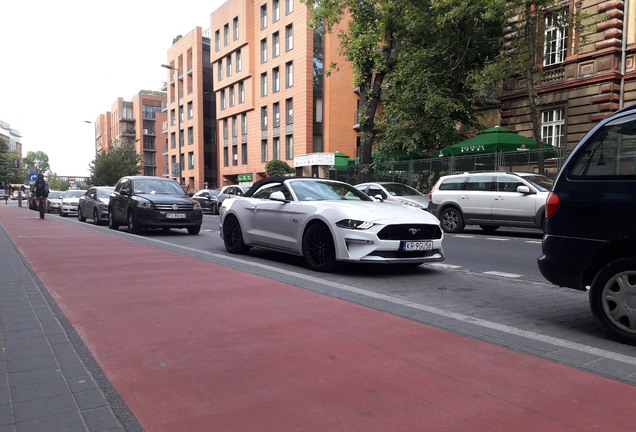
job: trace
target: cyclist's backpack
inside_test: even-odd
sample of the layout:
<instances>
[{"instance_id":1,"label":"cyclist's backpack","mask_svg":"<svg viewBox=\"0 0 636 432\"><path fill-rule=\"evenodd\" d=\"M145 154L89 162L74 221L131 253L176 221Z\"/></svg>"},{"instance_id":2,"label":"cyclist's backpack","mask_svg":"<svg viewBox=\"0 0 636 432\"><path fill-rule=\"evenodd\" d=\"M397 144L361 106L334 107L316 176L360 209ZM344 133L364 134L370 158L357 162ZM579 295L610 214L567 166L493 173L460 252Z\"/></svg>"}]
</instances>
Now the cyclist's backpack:
<instances>
[{"instance_id":1,"label":"cyclist's backpack","mask_svg":"<svg viewBox=\"0 0 636 432\"><path fill-rule=\"evenodd\" d=\"M48 183L43 179L38 179L36 182L35 187L36 197L48 197L49 191Z\"/></svg>"}]
</instances>

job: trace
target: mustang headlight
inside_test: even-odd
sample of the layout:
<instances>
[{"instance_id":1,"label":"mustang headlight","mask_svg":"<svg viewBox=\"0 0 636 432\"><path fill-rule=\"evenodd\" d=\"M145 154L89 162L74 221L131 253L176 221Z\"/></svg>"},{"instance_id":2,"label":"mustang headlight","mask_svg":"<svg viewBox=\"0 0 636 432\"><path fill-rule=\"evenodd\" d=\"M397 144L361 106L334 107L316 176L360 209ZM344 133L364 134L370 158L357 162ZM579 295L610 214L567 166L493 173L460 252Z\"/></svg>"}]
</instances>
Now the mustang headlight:
<instances>
[{"instance_id":1,"label":"mustang headlight","mask_svg":"<svg viewBox=\"0 0 636 432\"><path fill-rule=\"evenodd\" d=\"M193 210L198 211L196 210L201 210L201 204L198 202L197 202L193 204Z\"/></svg>"},{"instance_id":2,"label":"mustang headlight","mask_svg":"<svg viewBox=\"0 0 636 432\"><path fill-rule=\"evenodd\" d=\"M352 229L365 230L370 228L374 226L374 223L370 222L350 219L344 219L336 223L336 227L347 229Z\"/></svg>"}]
</instances>

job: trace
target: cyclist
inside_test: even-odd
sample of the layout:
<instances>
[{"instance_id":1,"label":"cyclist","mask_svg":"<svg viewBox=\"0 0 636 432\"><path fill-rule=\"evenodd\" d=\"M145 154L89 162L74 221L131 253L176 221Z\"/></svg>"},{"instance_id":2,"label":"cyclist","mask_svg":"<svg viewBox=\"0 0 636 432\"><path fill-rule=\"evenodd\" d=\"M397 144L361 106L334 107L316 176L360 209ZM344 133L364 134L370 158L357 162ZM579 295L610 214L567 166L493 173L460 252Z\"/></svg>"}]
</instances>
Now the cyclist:
<instances>
[{"instance_id":1,"label":"cyclist","mask_svg":"<svg viewBox=\"0 0 636 432\"><path fill-rule=\"evenodd\" d=\"M46 210L46 203L49 192L48 182L46 181L41 173L39 173L35 185L36 206L39 210L40 215L40 219L44 219L44 217Z\"/></svg>"}]
</instances>

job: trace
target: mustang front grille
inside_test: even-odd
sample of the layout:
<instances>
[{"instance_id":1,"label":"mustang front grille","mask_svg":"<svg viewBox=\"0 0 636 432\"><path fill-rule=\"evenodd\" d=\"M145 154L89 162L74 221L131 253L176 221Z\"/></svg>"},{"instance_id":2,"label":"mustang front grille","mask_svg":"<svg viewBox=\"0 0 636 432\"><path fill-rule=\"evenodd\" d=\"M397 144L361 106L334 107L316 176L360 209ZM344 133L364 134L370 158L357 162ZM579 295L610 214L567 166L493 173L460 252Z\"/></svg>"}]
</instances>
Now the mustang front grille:
<instances>
[{"instance_id":1,"label":"mustang front grille","mask_svg":"<svg viewBox=\"0 0 636 432\"><path fill-rule=\"evenodd\" d=\"M442 232L439 226L427 224L402 224L398 225L390 225L384 228L378 233L378 237L383 240L425 240L440 239L442 236Z\"/></svg>"}]
</instances>

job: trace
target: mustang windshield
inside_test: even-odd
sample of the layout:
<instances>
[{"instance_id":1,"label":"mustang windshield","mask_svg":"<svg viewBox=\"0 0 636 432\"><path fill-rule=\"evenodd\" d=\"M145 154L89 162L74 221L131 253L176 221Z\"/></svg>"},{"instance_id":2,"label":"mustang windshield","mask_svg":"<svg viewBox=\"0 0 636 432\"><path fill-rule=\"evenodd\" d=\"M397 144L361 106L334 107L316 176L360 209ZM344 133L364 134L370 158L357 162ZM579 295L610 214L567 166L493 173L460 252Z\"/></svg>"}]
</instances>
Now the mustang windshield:
<instances>
[{"instance_id":1,"label":"mustang windshield","mask_svg":"<svg viewBox=\"0 0 636 432\"><path fill-rule=\"evenodd\" d=\"M366 195L352 186L344 183L335 182L324 180L303 180L290 182L290 186L300 201L321 200L345 200L368 201L374 201Z\"/></svg>"}]
</instances>

